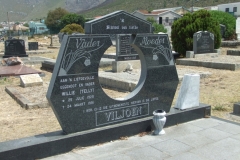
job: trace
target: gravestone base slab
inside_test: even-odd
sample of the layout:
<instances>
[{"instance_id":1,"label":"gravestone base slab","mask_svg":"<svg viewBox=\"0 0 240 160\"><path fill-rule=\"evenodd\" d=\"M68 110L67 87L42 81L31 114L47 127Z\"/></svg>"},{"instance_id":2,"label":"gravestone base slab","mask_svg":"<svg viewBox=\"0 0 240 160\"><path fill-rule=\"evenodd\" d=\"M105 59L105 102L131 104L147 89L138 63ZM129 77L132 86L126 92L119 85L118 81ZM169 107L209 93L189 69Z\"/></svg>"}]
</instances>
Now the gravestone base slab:
<instances>
[{"instance_id":1,"label":"gravestone base slab","mask_svg":"<svg viewBox=\"0 0 240 160\"><path fill-rule=\"evenodd\" d=\"M186 58L194 58L194 52L192 51L186 51Z\"/></svg>"},{"instance_id":2,"label":"gravestone base slab","mask_svg":"<svg viewBox=\"0 0 240 160\"><path fill-rule=\"evenodd\" d=\"M214 49L214 53L221 54L221 49Z\"/></svg>"},{"instance_id":3,"label":"gravestone base slab","mask_svg":"<svg viewBox=\"0 0 240 160\"><path fill-rule=\"evenodd\" d=\"M68 152L77 147L85 147L102 143L107 142L118 139L124 136L132 136L144 132L151 132L154 128L153 119L152 121L153 116L142 119L136 120L118 124L93 129L81 132L78 132L73 134L63 135L62 131L58 131L39 135L34 136L0 143L0 159L4 160L7 159L22 159L29 160L43 158L63 153ZM211 113L211 106L206 104L200 104L199 106L186 110L182 111L172 108L171 108L170 112L166 114L167 119L165 127L168 127L198 119L209 117Z\"/></svg>"},{"instance_id":4,"label":"gravestone base slab","mask_svg":"<svg viewBox=\"0 0 240 160\"><path fill-rule=\"evenodd\" d=\"M20 55L3 55L3 58L16 57L28 57L28 55L24 54L23 55L19 54Z\"/></svg>"},{"instance_id":5,"label":"gravestone base slab","mask_svg":"<svg viewBox=\"0 0 240 160\"><path fill-rule=\"evenodd\" d=\"M56 62L56 60L46 60L42 62L41 70L46 70L52 72L54 68L54 66Z\"/></svg>"},{"instance_id":6,"label":"gravestone base slab","mask_svg":"<svg viewBox=\"0 0 240 160\"><path fill-rule=\"evenodd\" d=\"M112 71L115 72L120 72L124 71L128 69L129 64L131 65L133 69L137 69L141 68L141 64L140 60L133 60L131 61L113 61L112 64Z\"/></svg>"},{"instance_id":7,"label":"gravestone base slab","mask_svg":"<svg viewBox=\"0 0 240 160\"><path fill-rule=\"evenodd\" d=\"M52 49L59 49L60 48L60 44L59 46L50 46L52 45L48 46L47 48Z\"/></svg>"},{"instance_id":8,"label":"gravestone base slab","mask_svg":"<svg viewBox=\"0 0 240 160\"><path fill-rule=\"evenodd\" d=\"M220 54L216 53L206 53L204 54L194 54L194 58L208 57L216 57Z\"/></svg>"},{"instance_id":9,"label":"gravestone base slab","mask_svg":"<svg viewBox=\"0 0 240 160\"><path fill-rule=\"evenodd\" d=\"M240 50L227 50L227 55L238 56L240 56Z\"/></svg>"}]
</instances>

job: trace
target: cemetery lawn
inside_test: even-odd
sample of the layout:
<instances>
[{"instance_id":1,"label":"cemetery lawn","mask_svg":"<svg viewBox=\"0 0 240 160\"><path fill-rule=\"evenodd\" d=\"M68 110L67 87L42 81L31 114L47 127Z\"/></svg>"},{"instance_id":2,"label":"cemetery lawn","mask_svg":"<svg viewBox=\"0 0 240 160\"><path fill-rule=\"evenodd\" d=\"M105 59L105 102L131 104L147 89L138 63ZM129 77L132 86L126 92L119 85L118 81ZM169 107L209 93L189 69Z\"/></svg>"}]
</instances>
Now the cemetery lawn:
<instances>
[{"instance_id":1,"label":"cemetery lawn","mask_svg":"<svg viewBox=\"0 0 240 160\"><path fill-rule=\"evenodd\" d=\"M55 131L62 130L50 106L47 108L25 109L20 106L5 90L5 86L14 86L19 87L20 82L19 78L15 77L0 77L0 129L1 127L0 136L0 142L26 137L32 136ZM212 116L216 116L222 118L238 122L240 122L240 116L234 116L231 114L233 111L233 104L240 101L240 70L234 71L213 69L209 68L188 66L181 66L177 65L177 68L184 68L197 70L205 72L209 72L212 74L208 77L200 80L200 102L203 103L208 104L212 106ZM32 96L39 97L39 99L44 99L46 94L46 89L38 89L30 88L28 92L25 93L30 99ZM127 92L123 92L107 88L106 87L105 91L109 94L113 95L113 97L117 97L128 94ZM58 53L58 49L52 49L54 52L49 54L33 55L30 56L42 56L52 58L56 58ZM52 73L45 71L41 71L46 74L42 78L44 83L49 83ZM40 70L41 65L30 66L35 69ZM174 99L174 104L178 94L178 90ZM19 89L18 92L23 92L23 89ZM179 91L180 84L178 88Z\"/></svg>"}]
</instances>

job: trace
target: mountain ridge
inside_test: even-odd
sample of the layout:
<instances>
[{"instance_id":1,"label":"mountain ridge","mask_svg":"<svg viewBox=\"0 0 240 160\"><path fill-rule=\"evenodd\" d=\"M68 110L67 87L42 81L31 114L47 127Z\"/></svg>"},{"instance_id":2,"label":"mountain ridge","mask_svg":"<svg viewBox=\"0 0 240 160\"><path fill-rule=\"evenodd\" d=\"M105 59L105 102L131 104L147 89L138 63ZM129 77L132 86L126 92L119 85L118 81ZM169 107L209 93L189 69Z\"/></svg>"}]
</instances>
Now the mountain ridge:
<instances>
[{"instance_id":1,"label":"mountain ridge","mask_svg":"<svg viewBox=\"0 0 240 160\"><path fill-rule=\"evenodd\" d=\"M188 8L192 6L192 5L200 7L213 6L226 3L225 0L165 0L0 0L0 22L5 21L13 21L24 21L44 19L49 11L49 10L53 10L59 7L63 8L73 13L78 13L83 15L88 18L91 18L97 16L101 16L113 12L117 10L123 10L131 13L139 9L151 10L155 9L168 8L174 7L181 6ZM228 0L228 3L238 2L240 0ZM6 15L8 11L8 16Z\"/></svg>"}]
</instances>

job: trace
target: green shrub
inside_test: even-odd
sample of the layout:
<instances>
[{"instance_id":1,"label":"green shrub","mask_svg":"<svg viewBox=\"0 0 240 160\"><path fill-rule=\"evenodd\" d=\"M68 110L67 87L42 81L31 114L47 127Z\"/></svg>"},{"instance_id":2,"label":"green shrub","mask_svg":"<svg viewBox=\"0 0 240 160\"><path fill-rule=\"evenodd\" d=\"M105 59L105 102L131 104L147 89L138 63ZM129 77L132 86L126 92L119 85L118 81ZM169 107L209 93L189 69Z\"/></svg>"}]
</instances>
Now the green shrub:
<instances>
[{"instance_id":1,"label":"green shrub","mask_svg":"<svg viewBox=\"0 0 240 160\"><path fill-rule=\"evenodd\" d=\"M232 15L226 12L218 11L209 11L212 17L221 24L225 25L226 29L225 34L224 33L223 38L228 39L233 39L231 38L235 37L235 32L236 22L236 18Z\"/></svg>"},{"instance_id":2,"label":"green shrub","mask_svg":"<svg viewBox=\"0 0 240 160\"><path fill-rule=\"evenodd\" d=\"M84 30L81 25L73 23L73 24L66 25L60 32L67 33L68 34L72 34L73 32L84 33Z\"/></svg>"},{"instance_id":3,"label":"green shrub","mask_svg":"<svg viewBox=\"0 0 240 160\"><path fill-rule=\"evenodd\" d=\"M154 33L159 33L160 32L167 33L167 28L166 30L162 24L158 24L154 18L152 17L148 17L146 20L152 23L152 25L154 28Z\"/></svg>"},{"instance_id":4,"label":"green shrub","mask_svg":"<svg viewBox=\"0 0 240 160\"><path fill-rule=\"evenodd\" d=\"M153 23L152 26L153 24L154 29L154 33L159 33L160 32L167 33L167 28L166 30L162 24Z\"/></svg>"},{"instance_id":5,"label":"green shrub","mask_svg":"<svg viewBox=\"0 0 240 160\"><path fill-rule=\"evenodd\" d=\"M75 13L67 13L69 14L65 14L62 18L61 16L60 23L61 28L64 28L66 25L75 23L81 25L83 27L84 27L85 19L84 17Z\"/></svg>"},{"instance_id":6,"label":"green shrub","mask_svg":"<svg viewBox=\"0 0 240 160\"><path fill-rule=\"evenodd\" d=\"M188 13L186 14L181 18L175 21L172 26L171 36L173 48L184 57L186 56L186 51L192 51L193 49L193 35L195 32L202 31L208 31L214 34L215 39L214 42L214 48L216 49L220 47L221 41L220 29L219 24L216 20L212 18L210 13L206 10L200 10L191 14L193 13Z\"/></svg>"},{"instance_id":7,"label":"green shrub","mask_svg":"<svg viewBox=\"0 0 240 160\"><path fill-rule=\"evenodd\" d=\"M152 17L148 17L146 20L149 22L153 23L151 24L156 23L156 20Z\"/></svg>"}]
</instances>

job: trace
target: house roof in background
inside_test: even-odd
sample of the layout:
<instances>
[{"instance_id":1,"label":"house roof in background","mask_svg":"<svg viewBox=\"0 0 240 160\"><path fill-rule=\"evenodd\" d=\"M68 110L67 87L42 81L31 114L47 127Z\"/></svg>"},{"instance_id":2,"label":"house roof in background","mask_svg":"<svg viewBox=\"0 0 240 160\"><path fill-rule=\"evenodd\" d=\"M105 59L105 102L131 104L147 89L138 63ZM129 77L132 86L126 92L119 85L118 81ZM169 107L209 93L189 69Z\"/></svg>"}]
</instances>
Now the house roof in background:
<instances>
[{"instance_id":1,"label":"house roof in background","mask_svg":"<svg viewBox=\"0 0 240 160\"><path fill-rule=\"evenodd\" d=\"M166 10L156 11L152 11L150 12L146 10L136 10L139 12L146 15L146 14L153 15L159 15L161 13L169 11L169 10L164 9Z\"/></svg>"},{"instance_id":2,"label":"house roof in background","mask_svg":"<svg viewBox=\"0 0 240 160\"><path fill-rule=\"evenodd\" d=\"M179 9L183 9L188 11L191 12L189 9L182 6L178 7L169 8L159 9L153 10L154 11L168 10L175 11Z\"/></svg>"},{"instance_id":3,"label":"house roof in background","mask_svg":"<svg viewBox=\"0 0 240 160\"><path fill-rule=\"evenodd\" d=\"M138 12L144 15L153 15L158 16L168 12L171 12L177 15L181 16L183 16L171 10L170 10L164 9L166 10L162 10L156 11L158 10L152 11L149 13L149 11L145 10L137 10L132 13Z\"/></svg>"}]
</instances>

